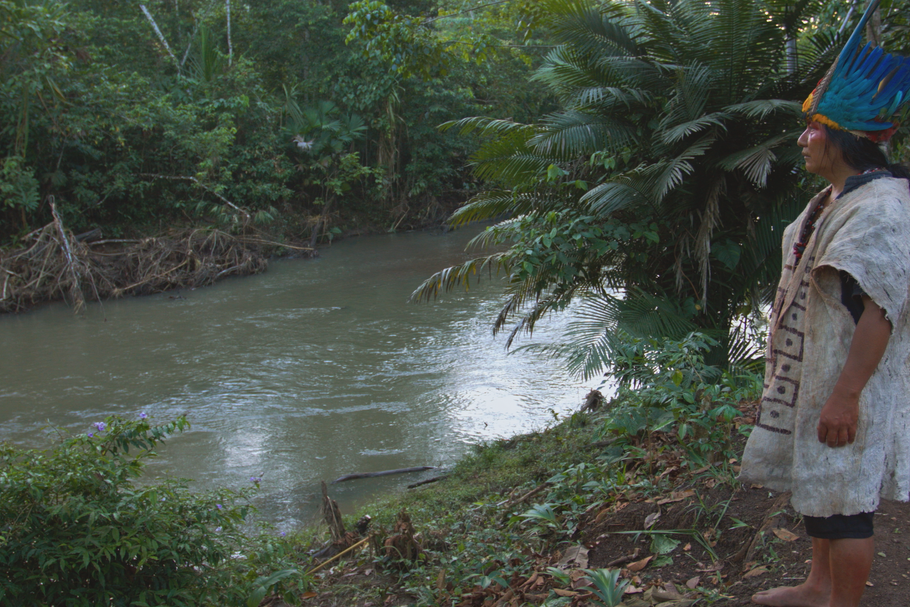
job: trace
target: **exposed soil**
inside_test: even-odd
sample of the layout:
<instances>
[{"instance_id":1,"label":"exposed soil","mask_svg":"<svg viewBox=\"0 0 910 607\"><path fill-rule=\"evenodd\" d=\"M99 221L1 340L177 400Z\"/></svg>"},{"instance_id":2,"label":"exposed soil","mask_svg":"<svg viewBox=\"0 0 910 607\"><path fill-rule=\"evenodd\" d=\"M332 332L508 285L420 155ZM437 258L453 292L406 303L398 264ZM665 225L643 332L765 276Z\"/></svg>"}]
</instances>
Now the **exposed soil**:
<instances>
[{"instance_id":1,"label":"exposed soil","mask_svg":"<svg viewBox=\"0 0 910 607\"><path fill-rule=\"evenodd\" d=\"M686 607L693 605L745 606L756 592L780 586L799 584L808 574L812 548L799 516L789 507L789 496L759 487L719 482L721 463L690 472L683 461L668 448L659 458L635 463L640 471L648 467L653 478L669 480L670 489L655 498L628 491L608 505L590 508L581 519L570 544L560 543L552 550L528 556L523 571L533 571L526 577L514 575L506 589L497 584L474 587L469 593L455 588L446 580L443 568L436 582L437 605L464 607L512 607L539 606L555 595L569 599L572 607L596 606L582 569L620 569L622 578L630 582L622 605L629 607ZM876 557L862 604L866 607L908 607L910 603L910 503L882 502L876 517ZM320 607L386 607L410 605L417 599L396 588L397 575L385 575L367 558L357 564L350 562L324 572L316 588L305 596L303 604ZM428 521L415 521L418 541L433 554L446 555L446 539L435 537ZM741 423L750 423L756 403L743 403ZM570 575L571 583L557 581L549 570L556 566ZM502 495L505 511L513 496ZM669 437L651 437L662 442Z\"/></svg>"},{"instance_id":2,"label":"exposed soil","mask_svg":"<svg viewBox=\"0 0 910 607\"><path fill-rule=\"evenodd\" d=\"M620 502L610 510L593 514L591 522L583 531L583 543L589 547L588 564L591 568L608 567L624 556L631 564L624 564L627 574L639 588L662 587L671 582L687 598L696 598L703 594L692 589L714 589L726 597L716 604L735 606L752 604L750 598L754 593L782 585L797 585L808 574L811 545L798 517L788 505L788 495L775 493L759 488L744 489L732 494L729 489L716 491L709 486L693 488L701 493L702 501L695 497L663 505L653 502ZM907 607L910 603L910 503L883 502L876 517L876 559L862 605L878 607ZM659 512L661 516L652 528L669 531L696 528L706 537L719 559L714 563L706 548L690 534L676 533L669 536L681 542L664 560L672 560L666 564L654 563L661 557L651 552L651 538L646 535L631 535L617 532L643 529L646 517ZM639 572L629 571L646 560L652 557Z\"/></svg>"}]
</instances>

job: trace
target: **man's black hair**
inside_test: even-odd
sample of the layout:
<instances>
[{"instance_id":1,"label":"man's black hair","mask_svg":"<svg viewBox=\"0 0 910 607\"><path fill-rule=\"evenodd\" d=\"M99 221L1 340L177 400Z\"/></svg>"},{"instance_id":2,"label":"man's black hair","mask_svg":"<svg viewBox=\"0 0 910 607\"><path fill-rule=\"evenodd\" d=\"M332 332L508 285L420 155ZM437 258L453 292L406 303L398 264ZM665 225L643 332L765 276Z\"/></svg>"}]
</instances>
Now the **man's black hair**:
<instances>
[{"instance_id":1,"label":"man's black hair","mask_svg":"<svg viewBox=\"0 0 910 607\"><path fill-rule=\"evenodd\" d=\"M905 165L898 163L890 163L883 149L876 143L864 137L859 137L847 131L830 128L825 124L828 142L835 145L841 152L844 160L849 166L861 172L872 169L881 168L886 168L896 177L910 180L910 169Z\"/></svg>"}]
</instances>

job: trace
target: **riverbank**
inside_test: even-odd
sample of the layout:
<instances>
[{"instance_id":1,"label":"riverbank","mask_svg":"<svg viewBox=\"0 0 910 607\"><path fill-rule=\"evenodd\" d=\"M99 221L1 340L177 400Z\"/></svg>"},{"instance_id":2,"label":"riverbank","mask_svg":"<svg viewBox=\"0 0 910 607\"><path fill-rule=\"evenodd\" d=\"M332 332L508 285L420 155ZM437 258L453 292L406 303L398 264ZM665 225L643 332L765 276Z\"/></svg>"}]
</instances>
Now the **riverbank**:
<instances>
[{"instance_id":1,"label":"riverbank","mask_svg":"<svg viewBox=\"0 0 910 607\"><path fill-rule=\"evenodd\" d=\"M362 224L345 232L336 228L323 234L316 246L311 237L301 238L293 235L312 231L307 217L287 217L270 229L246 225L239 229L203 223L176 226L160 233L129 238L106 238L100 228L81 234L72 234L55 212L53 222L22 237L16 246L0 251L0 314L22 312L50 302L65 301L78 310L88 301L102 301L118 297L145 295L207 286L230 276L246 276L266 271L270 259L290 257L313 257L318 255L318 247L347 238L384 232L376 226ZM419 229L429 229L439 224L426 222L419 225Z\"/></svg>"},{"instance_id":2,"label":"riverbank","mask_svg":"<svg viewBox=\"0 0 910 607\"><path fill-rule=\"evenodd\" d=\"M184 481L172 479L138 489L131 483L157 443L188 426L185 418L153 427L144 414L132 421L112 417L40 454L0 445L0 489L1 601L12 606L58 604L80 594L89 602L157 603L165 593L173 605L245 604L251 606L377 607L381 606L514 607L689 607L693 605L746 606L755 591L800 581L807 573L811 545L785 495L736 482L740 454L757 410L755 399L742 399L738 388L726 381L725 388L688 409L675 425L633 424L652 408L643 395L657 385L625 391L605 406L590 398L586 409L566 416L544 429L478 446L447 474L369 503L347 518L340 515L327 489L323 511L326 526L286 534L267 527L255 532L245 522L253 490L192 492ZM863 604L890 607L907 604L910 506L885 502L877 515L877 556Z\"/></svg>"},{"instance_id":3,"label":"riverbank","mask_svg":"<svg viewBox=\"0 0 910 607\"><path fill-rule=\"evenodd\" d=\"M739 484L735 478L747 428L754 418L755 401L740 404L737 416L728 423L735 439L719 447L715 461L699 461L673 431L631 437L603 431L610 426L611 412L578 413L548 429L480 447L443 479L367 506L345 521L349 529L366 514L372 517L370 541L338 560L324 565L311 576L309 590L298 597L304 605L323 607L377 607L381 605L533 606L610 605L600 585L612 571L625 586L622 606L750 605L749 597L759 590L796 583L807 575L810 545L797 514L789 508L788 495ZM878 517L878 554L863 604L879 607L901 607L907 604L910 512L907 504L884 503Z\"/></svg>"}]
</instances>

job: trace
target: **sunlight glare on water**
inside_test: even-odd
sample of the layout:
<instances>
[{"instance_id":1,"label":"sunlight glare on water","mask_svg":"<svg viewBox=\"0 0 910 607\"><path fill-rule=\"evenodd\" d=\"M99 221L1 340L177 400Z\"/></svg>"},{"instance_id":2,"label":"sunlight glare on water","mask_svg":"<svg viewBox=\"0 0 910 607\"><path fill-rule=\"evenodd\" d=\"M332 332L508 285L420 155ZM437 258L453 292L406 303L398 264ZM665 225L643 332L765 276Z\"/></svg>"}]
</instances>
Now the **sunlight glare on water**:
<instances>
[{"instance_id":1,"label":"sunlight glare on water","mask_svg":"<svg viewBox=\"0 0 910 607\"><path fill-rule=\"evenodd\" d=\"M263 478L258 503L265 517L287 527L310 517L319 481L347 474L425 465L450 466L473 444L544 427L558 413L577 409L595 381L585 383L567 376L559 364L528 352L505 353L505 335L493 337L490 326L501 302L502 283L486 277L470 290L445 294L432 304L408 304L408 295L431 273L468 258L463 248L475 229L446 234L419 233L355 238L324 249L317 260L275 260L264 275L233 279L202 289L93 304L80 317L60 303L27 314L0 318L0 437L29 448L47 445L46 426L82 433L111 413L132 418L143 412L162 422L187 413L192 429L168 441L150 467L150 474L193 478L196 487L243 486L252 477ZM373 494L427 477L409 476L342 483L332 487L332 496L348 506ZM555 316L534 334L535 343L556 339L567 319Z\"/></svg>"}]
</instances>

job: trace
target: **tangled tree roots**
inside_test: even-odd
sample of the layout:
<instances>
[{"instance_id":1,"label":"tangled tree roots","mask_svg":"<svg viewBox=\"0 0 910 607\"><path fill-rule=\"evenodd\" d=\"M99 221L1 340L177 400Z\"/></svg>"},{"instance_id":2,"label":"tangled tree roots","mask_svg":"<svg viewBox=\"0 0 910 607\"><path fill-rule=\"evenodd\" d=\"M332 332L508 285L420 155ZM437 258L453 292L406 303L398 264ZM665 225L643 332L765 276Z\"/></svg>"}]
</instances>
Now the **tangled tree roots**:
<instances>
[{"instance_id":1,"label":"tangled tree roots","mask_svg":"<svg viewBox=\"0 0 910 607\"><path fill-rule=\"evenodd\" d=\"M256 274L267 269L267 259L257 246L261 241L238 237L213 229L197 229L165 237L149 238L136 241L106 240L88 242L65 231L55 212L56 221L26 236L27 247L0 256L0 312L17 312L41 303L63 299L79 310L86 300L101 300L112 297L151 294L178 288L191 288L208 285L226 276Z\"/></svg>"}]
</instances>

